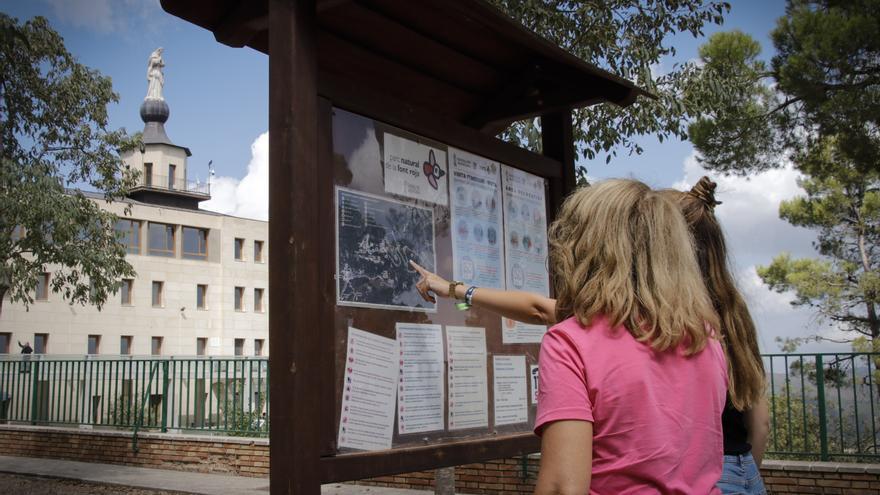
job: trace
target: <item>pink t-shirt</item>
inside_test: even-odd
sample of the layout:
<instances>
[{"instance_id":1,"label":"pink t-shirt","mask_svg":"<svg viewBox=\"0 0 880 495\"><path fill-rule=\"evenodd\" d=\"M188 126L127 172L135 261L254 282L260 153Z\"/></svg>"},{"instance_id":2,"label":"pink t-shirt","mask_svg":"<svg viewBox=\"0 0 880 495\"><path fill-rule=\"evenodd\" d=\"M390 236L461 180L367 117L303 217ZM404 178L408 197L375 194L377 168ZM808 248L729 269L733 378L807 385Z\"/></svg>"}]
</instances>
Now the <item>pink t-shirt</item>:
<instances>
[{"instance_id":1,"label":"pink t-shirt","mask_svg":"<svg viewBox=\"0 0 880 495\"><path fill-rule=\"evenodd\" d=\"M611 328L606 318L597 318L590 327L584 328L572 317L550 329L543 339L540 354L538 407L535 430L539 435L542 426L557 420L585 420L593 423L591 494L720 494L715 485L722 473L723 447L721 419L726 397L727 379L725 358L719 342L712 338L703 351L688 358L679 350L657 352L648 345L639 342L623 327Z\"/></svg>"}]
</instances>

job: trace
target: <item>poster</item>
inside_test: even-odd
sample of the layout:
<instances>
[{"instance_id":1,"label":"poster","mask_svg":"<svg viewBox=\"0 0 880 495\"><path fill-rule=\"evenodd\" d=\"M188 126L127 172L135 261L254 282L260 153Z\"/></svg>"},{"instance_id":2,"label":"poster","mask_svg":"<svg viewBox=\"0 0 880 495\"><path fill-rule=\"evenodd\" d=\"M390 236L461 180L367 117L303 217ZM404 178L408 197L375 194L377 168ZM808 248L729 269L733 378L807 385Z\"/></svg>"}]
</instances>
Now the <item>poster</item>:
<instances>
[{"instance_id":1,"label":"poster","mask_svg":"<svg viewBox=\"0 0 880 495\"><path fill-rule=\"evenodd\" d=\"M535 405L537 404L539 381L539 365L530 365L530 371L531 397L531 404Z\"/></svg>"},{"instance_id":2,"label":"poster","mask_svg":"<svg viewBox=\"0 0 880 495\"><path fill-rule=\"evenodd\" d=\"M512 167L502 166L503 202L505 229L505 260L507 289L530 292L549 297L549 274L547 270L547 227L544 179ZM543 335L546 331L546 326L527 324L507 318L502 318L502 340L503 344L524 343L540 343Z\"/></svg>"},{"instance_id":3,"label":"poster","mask_svg":"<svg viewBox=\"0 0 880 495\"><path fill-rule=\"evenodd\" d=\"M449 151L451 174L451 204L453 267L453 279L461 281L467 285L504 289L503 244L504 232L501 211L501 186L500 165L496 162L451 147Z\"/></svg>"},{"instance_id":4,"label":"poster","mask_svg":"<svg viewBox=\"0 0 880 495\"><path fill-rule=\"evenodd\" d=\"M379 450L391 448L395 413L394 409L398 378L398 367L397 362L398 346L396 341L354 328L349 326L343 390L338 438L338 447L362 450Z\"/></svg>"},{"instance_id":5,"label":"poster","mask_svg":"<svg viewBox=\"0 0 880 495\"><path fill-rule=\"evenodd\" d=\"M495 426L528 422L528 410L526 384L526 363L525 356L493 356L494 414Z\"/></svg>"},{"instance_id":6,"label":"poster","mask_svg":"<svg viewBox=\"0 0 880 495\"><path fill-rule=\"evenodd\" d=\"M447 346L448 380L449 397L448 402L448 420L449 430L458 430L472 428L488 428L488 399L486 345L485 328L446 326Z\"/></svg>"},{"instance_id":7,"label":"poster","mask_svg":"<svg viewBox=\"0 0 880 495\"><path fill-rule=\"evenodd\" d=\"M433 272L436 265L433 210L352 190L337 187L337 305L436 312L436 304L424 301L414 286L420 277L409 265L410 258Z\"/></svg>"},{"instance_id":8,"label":"poster","mask_svg":"<svg viewBox=\"0 0 880 495\"><path fill-rule=\"evenodd\" d=\"M448 176L447 156L445 151L385 132L383 136L384 146L384 180L385 192L438 204L444 206L448 204Z\"/></svg>"},{"instance_id":9,"label":"poster","mask_svg":"<svg viewBox=\"0 0 880 495\"><path fill-rule=\"evenodd\" d=\"M398 419L398 434L405 434L444 430L444 360L442 334L442 326L430 324L397 323L396 327L399 350L399 382L397 411Z\"/></svg>"}]
</instances>

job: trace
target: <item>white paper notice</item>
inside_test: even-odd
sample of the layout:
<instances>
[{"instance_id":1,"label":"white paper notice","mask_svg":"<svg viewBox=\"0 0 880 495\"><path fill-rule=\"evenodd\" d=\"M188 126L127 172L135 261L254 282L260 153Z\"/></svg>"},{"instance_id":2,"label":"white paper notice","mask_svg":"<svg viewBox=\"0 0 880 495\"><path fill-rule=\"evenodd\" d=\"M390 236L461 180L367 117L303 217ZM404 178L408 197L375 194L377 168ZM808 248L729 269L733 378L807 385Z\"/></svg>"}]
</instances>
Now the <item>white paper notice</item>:
<instances>
[{"instance_id":1,"label":"white paper notice","mask_svg":"<svg viewBox=\"0 0 880 495\"><path fill-rule=\"evenodd\" d=\"M440 430L444 430L444 372L442 330L441 325L397 323L397 339L399 347L399 366L400 376L398 394L398 434L406 434Z\"/></svg>"},{"instance_id":2,"label":"white paper notice","mask_svg":"<svg viewBox=\"0 0 880 495\"><path fill-rule=\"evenodd\" d=\"M447 156L445 151L425 145L388 133L384 133L384 183L386 192L442 205L448 205L448 176Z\"/></svg>"},{"instance_id":3,"label":"white paper notice","mask_svg":"<svg viewBox=\"0 0 880 495\"><path fill-rule=\"evenodd\" d=\"M530 372L531 396L531 404L535 405L537 403L539 380L539 365L530 365Z\"/></svg>"},{"instance_id":4,"label":"white paper notice","mask_svg":"<svg viewBox=\"0 0 880 495\"><path fill-rule=\"evenodd\" d=\"M338 436L338 446L362 450L379 450L391 448L394 421L395 416L394 412L398 378L398 346L395 340L375 335L349 326L348 333L348 343L340 422Z\"/></svg>"},{"instance_id":5,"label":"white paper notice","mask_svg":"<svg viewBox=\"0 0 880 495\"><path fill-rule=\"evenodd\" d=\"M452 176L452 205L451 209L452 225L453 279L462 281L467 285L504 289L503 248L503 228L501 210L501 184L500 165L496 162L451 147L449 153Z\"/></svg>"},{"instance_id":6,"label":"white paper notice","mask_svg":"<svg viewBox=\"0 0 880 495\"><path fill-rule=\"evenodd\" d=\"M549 276L546 263L548 247L546 236L547 232L544 179L511 167L502 166L504 219L505 225L505 260L507 289L536 293L549 297ZM527 324L507 318L502 318L502 340L503 344L522 343L540 343L543 335L546 331L546 326Z\"/></svg>"},{"instance_id":7,"label":"white paper notice","mask_svg":"<svg viewBox=\"0 0 880 495\"><path fill-rule=\"evenodd\" d=\"M493 356L494 374L494 413L496 426L510 424L524 423L528 421L528 410L526 384L526 363L525 356Z\"/></svg>"},{"instance_id":8,"label":"white paper notice","mask_svg":"<svg viewBox=\"0 0 880 495\"><path fill-rule=\"evenodd\" d=\"M487 366L485 328L446 326L447 344L448 376L449 397L448 412L449 430L455 430L474 428L488 428Z\"/></svg>"}]
</instances>

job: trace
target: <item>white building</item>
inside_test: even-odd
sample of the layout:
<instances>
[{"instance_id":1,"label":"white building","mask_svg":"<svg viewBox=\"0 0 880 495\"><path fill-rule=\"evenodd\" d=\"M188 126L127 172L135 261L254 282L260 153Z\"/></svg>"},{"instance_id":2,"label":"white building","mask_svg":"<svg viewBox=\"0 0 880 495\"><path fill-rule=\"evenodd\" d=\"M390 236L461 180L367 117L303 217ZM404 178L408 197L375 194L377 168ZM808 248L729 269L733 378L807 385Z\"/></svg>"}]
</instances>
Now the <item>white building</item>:
<instances>
[{"instance_id":1,"label":"white building","mask_svg":"<svg viewBox=\"0 0 880 495\"><path fill-rule=\"evenodd\" d=\"M209 184L187 181L187 161L191 151L171 142L163 128L170 112L164 99L145 99L139 111L144 122L143 147L122 157L127 164L142 171L141 184L130 193L131 215L124 216L124 203L105 204L101 195L94 195L95 201L120 216L118 227L128 248L128 259L137 273L136 278L123 281L123 288L108 300L100 312L92 306L72 306L48 288L53 268L42 275L34 304L26 311L24 305L5 302L0 319L0 353L19 353L17 342L30 342L36 353L75 355L93 354L255 356L268 355L268 222L225 215L198 209L198 202L210 199Z\"/></svg>"}]
</instances>

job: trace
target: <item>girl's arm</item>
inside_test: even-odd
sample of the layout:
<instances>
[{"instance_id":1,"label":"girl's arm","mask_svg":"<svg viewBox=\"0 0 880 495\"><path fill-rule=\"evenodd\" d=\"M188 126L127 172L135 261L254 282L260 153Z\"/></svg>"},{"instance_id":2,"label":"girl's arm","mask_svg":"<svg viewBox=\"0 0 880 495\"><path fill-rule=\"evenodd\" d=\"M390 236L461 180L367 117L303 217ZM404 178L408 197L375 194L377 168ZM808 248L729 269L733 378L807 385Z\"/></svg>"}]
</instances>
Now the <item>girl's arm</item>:
<instances>
[{"instance_id":1,"label":"girl's arm","mask_svg":"<svg viewBox=\"0 0 880 495\"><path fill-rule=\"evenodd\" d=\"M541 464L534 495L583 495L589 492L591 477L593 423L587 421L571 420L563 420L547 424L542 430Z\"/></svg>"},{"instance_id":2,"label":"girl's arm","mask_svg":"<svg viewBox=\"0 0 880 495\"><path fill-rule=\"evenodd\" d=\"M758 466L760 467L766 447L769 435L770 428L769 415L769 405L767 399L762 399L750 409L744 412L745 421L748 433L748 441L752 447L752 454Z\"/></svg>"},{"instance_id":3,"label":"girl's arm","mask_svg":"<svg viewBox=\"0 0 880 495\"><path fill-rule=\"evenodd\" d=\"M551 325L556 323L555 309L556 305L556 300L532 293L519 291L507 291L488 288L477 288L473 294L471 301L473 305L489 310L502 316L526 323L536 324ZM422 276L416 286L420 294L426 301L435 302L435 298L431 293L441 297L454 297L459 300L463 299L468 286L456 285L454 295L449 294L449 281L425 269L413 261L410 261L411 266Z\"/></svg>"}]
</instances>

